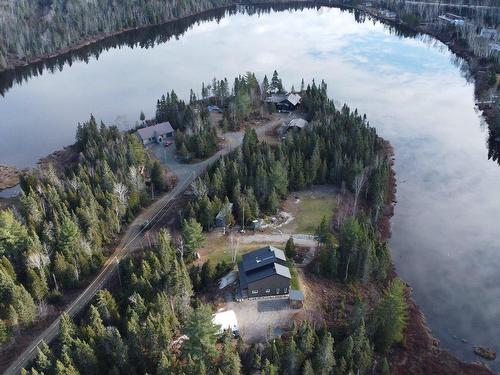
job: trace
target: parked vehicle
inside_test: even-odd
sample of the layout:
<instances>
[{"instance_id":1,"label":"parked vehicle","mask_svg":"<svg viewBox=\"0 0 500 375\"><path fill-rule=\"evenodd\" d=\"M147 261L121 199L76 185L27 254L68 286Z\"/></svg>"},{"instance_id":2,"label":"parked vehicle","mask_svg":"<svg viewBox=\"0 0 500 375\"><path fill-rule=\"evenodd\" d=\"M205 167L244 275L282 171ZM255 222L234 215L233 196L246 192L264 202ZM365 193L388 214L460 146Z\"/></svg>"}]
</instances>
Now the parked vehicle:
<instances>
[{"instance_id":1,"label":"parked vehicle","mask_svg":"<svg viewBox=\"0 0 500 375\"><path fill-rule=\"evenodd\" d=\"M145 220L141 226L141 230L145 230L146 229L150 226L150 222L149 220Z\"/></svg>"}]
</instances>

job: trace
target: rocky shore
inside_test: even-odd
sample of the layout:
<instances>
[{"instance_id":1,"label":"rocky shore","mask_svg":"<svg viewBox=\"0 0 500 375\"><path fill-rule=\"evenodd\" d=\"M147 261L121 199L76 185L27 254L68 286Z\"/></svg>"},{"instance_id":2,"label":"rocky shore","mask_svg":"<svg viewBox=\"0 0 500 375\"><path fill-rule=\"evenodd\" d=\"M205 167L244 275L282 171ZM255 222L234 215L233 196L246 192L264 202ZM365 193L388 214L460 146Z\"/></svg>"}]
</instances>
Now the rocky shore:
<instances>
[{"instance_id":1,"label":"rocky shore","mask_svg":"<svg viewBox=\"0 0 500 375\"><path fill-rule=\"evenodd\" d=\"M0 191L6 189L11 188L15 186L19 183L19 177L22 172L22 171L14 167L2 165L0 165Z\"/></svg>"}]
</instances>

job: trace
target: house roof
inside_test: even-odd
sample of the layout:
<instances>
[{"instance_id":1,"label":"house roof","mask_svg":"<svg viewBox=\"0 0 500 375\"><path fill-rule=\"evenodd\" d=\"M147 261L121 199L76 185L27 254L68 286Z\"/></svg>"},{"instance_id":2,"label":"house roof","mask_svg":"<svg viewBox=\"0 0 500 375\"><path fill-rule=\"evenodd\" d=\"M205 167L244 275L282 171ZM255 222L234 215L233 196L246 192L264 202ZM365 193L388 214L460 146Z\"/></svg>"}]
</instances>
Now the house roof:
<instances>
[{"instance_id":1,"label":"house roof","mask_svg":"<svg viewBox=\"0 0 500 375\"><path fill-rule=\"evenodd\" d=\"M278 275L286 278L291 279L291 275L289 269L281 264L277 263L277 260L286 261L285 255L283 251L272 246L269 246L253 251L244 255L242 261L238 264L239 272L239 277L240 287L244 289L248 287L248 284L274 275Z\"/></svg>"},{"instance_id":2,"label":"house roof","mask_svg":"<svg viewBox=\"0 0 500 375\"><path fill-rule=\"evenodd\" d=\"M300 103L301 99L301 96L295 93L289 93L286 98L291 104L295 106Z\"/></svg>"},{"instance_id":3,"label":"house roof","mask_svg":"<svg viewBox=\"0 0 500 375\"><path fill-rule=\"evenodd\" d=\"M291 279L291 275L288 267L282 265L277 263L272 263L259 268L245 272L246 285L253 282L275 275L278 275L286 278Z\"/></svg>"},{"instance_id":4,"label":"house roof","mask_svg":"<svg viewBox=\"0 0 500 375\"><path fill-rule=\"evenodd\" d=\"M289 124L288 123L288 128L292 127L296 127L301 129L308 125L309 123L305 119L297 118L292 120L291 120Z\"/></svg>"},{"instance_id":5,"label":"house roof","mask_svg":"<svg viewBox=\"0 0 500 375\"><path fill-rule=\"evenodd\" d=\"M280 103L286 100L287 100L287 96L283 94L281 94L273 93L273 94L268 97L267 97L265 101L271 103Z\"/></svg>"},{"instance_id":6,"label":"house roof","mask_svg":"<svg viewBox=\"0 0 500 375\"><path fill-rule=\"evenodd\" d=\"M220 210L216 216L216 219L224 219L226 211L224 211L228 208L232 213L233 206L233 202L232 204L231 202L226 205L223 206Z\"/></svg>"},{"instance_id":7,"label":"house roof","mask_svg":"<svg viewBox=\"0 0 500 375\"><path fill-rule=\"evenodd\" d=\"M283 251L272 246L267 246L243 255L242 259L242 263L243 269L247 272L257 268L263 267L263 266L274 263L278 260L285 262L286 258Z\"/></svg>"},{"instance_id":8,"label":"house roof","mask_svg":"<svg viewBox=\"0 0 500 375\"><path fill-rule=\"evenodd\" d=\"M157 124L155 125L140 129L139 128L137 132L142 139L145 140L158 135L163 135L165 134L174 132L173 128L169 122L165 122L163 123Z\"/></svg>"}]
</instances>

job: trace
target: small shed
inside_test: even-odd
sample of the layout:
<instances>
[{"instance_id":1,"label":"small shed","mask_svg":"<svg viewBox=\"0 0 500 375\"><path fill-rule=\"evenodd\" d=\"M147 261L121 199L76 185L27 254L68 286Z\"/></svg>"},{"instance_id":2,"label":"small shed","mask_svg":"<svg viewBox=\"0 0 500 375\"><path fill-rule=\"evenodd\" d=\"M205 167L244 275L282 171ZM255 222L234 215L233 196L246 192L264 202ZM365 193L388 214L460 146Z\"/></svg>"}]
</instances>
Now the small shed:
<instances>
[{"instance_id":1,"label":"small shed","mask_svg":"<svg viewBox=\"0 0 500 375\"><path fill-rule=\"evenodd\" d=\"M238 280L238 272L234 271L232 271L220 279L219 284L219 289L223 289L230 285L234 283Z\"/></svg>"},{"instance_id":2,"label":"small shed","mask_svg":"<svg viewBox=\"0 0 500 375\"><path fill-rule=\"evenodd\" d=\"M298 290L291 289L289 293L289 298L291 307L296 309L300 309L303 308L304 302L304 295L302 291Z\"/></svg>"},{"instance_id":3,"label":"small shed","mask_svg":"<svg viewBox=\"0 0 500 375\"><path fill-rule=\"evenodd\" d=\"M251 225L252 230L257 231L255 230L260 230L262 227L262 219L254 219L256 220L252 220Z\"/></svg>"}]
</instances>

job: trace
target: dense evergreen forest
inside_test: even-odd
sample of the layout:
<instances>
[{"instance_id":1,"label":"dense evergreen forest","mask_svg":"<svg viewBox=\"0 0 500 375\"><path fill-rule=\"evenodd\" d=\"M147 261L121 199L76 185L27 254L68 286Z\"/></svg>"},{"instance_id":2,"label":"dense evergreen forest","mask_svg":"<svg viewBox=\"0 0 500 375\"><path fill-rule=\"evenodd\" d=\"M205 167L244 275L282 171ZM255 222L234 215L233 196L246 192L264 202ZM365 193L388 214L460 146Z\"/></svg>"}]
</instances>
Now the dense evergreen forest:
<instances>
[{"instance_id":1,"label":"dense evergreen forest","mask_svg":"<svg viewBox=\"0 0 500 375\"><path fill-rule=\"evenodd\" d=\"M265 104L264 99L267 92L272 86L267 81L267 77L265 77L262 89L254 73L248 73L244 76L236 77L231 88L227 79L219 80L214 78L211 84L203 84L201 90L201 98L197 98L196 94L191 90L190 99L188 104L179 98L174 91L162 96L156 103L155 121L159 123L169 121L176 132L175 137L176 149L179 155L185 159L209 157L217 151L219 140L217 133L217 126L222 132L231 131L239 131L243 122L251 116L262 116L274 111ZM210 105L215 106L219 112L222 112L222 119L217 123L213 123L208 107ZM279 74L275 72L275 77Z\"/></svg>"},{"instance_id":2,"label":"dense evergreen forest","mask_svg":"<svg viewBox=\"0 0 500 375\"><path fill-rule=\"evenodd\" d=\"M76 163L66 166L64 172L51 167L33 170L21 177L22 196L19 209L0 210L0 345L7 343L19 329L32 323L39 314L44 315L47 302L57 302L67 290L84 285L87 278L100 268L105 257L106 246L112 242L124 225L130 221L141 207L148 203L150 188L146 188L145 179L150 176L157 190L166 189L164 173L159 163L150 160L138 138L129 134L120 132L117 128L98 125L93 117L88 122L78 126L74 150L78 155Z\"/></svg>"},{"instance_id":3,"label":"dense evergreen forest","mask_svg":"<svg viewBox=\"0 0 500 375\"><path fill-rule=\"evenodd\" d=\"M103 1L82 2L73 0L14 1L10 0L0 0L0 71L44 56L46 57L73 47L87 40L129 29L161 24L166 22L241 3L246 4L283 4L287 2L282 0L249 0L243 1L221 0L186 0L172 1L148 0L131 0L116 2ZM473 25L499 26L500 13L493 8L499 4L494 0L479 0L475 1L463 0L453 1L458 4L487 6L491 8L447 8L440 5L408 3L404 0L373 0L376 5L397 11L400 16L409 21L417 19L425 21L434 21L439 12L448 11L463 14L473 20ZM364 3L359 0L332 0L319 2L323 4L346 6L355 6ZM476 31L473 26L463 32L463 37L471 42ZM476 53L481 53L486 48L473 42Z\"/></svg>"},{"instance_id":4,"label":"dense evergreen forest","mask_svg":"<svg viewBox=\"0 0 500 375\"><path fill-rule=\"evenodd\" d=\"M63 315L59 339L53 346L42 345L31 368L23 370L23 374L181 374L192 375L205 374L230 375L258 373L267 374L389 374L390 352L392 345L404 342L404 331L408 318L404 284L399 279L387 280L387 271L390 261L386 245L379 240L375 228L380 210L385 201L388 182L389 165L382 141L364 117L344 106L339 111L327 96L326 83L313 83L303 89L303 108L311 122L306 129L289 135L280 145L270 145L259 141L254 130L246 127L242 148L221 159L192 185L196 194L183 212L182 245L174 244L166 230L159 231L157 244L133 257L128 257L120 268L120 279L111 290L100 291L87 311L75 321ZM229 332L218 333L218 328L212 324L212 306L200 302L195 292L202 291L233 265L219 264L213 269L207 261L201 268L190 264L195 252L203 243L203 228L210 229L214 215L222 202L235 201L234 212L226 212L241 223L243 206L247 212L245 221L264 212L273 213L288 192L314 184L332 184L351 192L355 199L349 216L338 229L326 218L318 228L317 235L322 244L318 259L307 270L343 283L360 283L375 281L384 291L374 307L357 298L350 312L341 309L332 313L346 317L339 327L315 326L306 320L294 325L286 335L268 338L264 344L250 345ZM235 80L238 95L248 95L256 77L250 73ZM271 80L257 85L262 93L283 86L276 72ZM238 101L222 89L223 95L213 94L209 100ZM250 112L260 106L249 105Z\"/></svg>"},{"instance_id":5,"label":"dense evergreen forest","mask_svg":"<svg viewBox=\"0 0 500 375\"><path fill-rule=\"evenodd\" d=\"M163 23L172 20L232 4L231 0L184 0L172 1L150 0L98 1L56 0L33 1L25 0L20 1L0 0L0 7L0 70L13 66L12 62L29 60L44 55L53 53L75 45L90 38L127 29Z\"/></svg>"}]
</instances>

